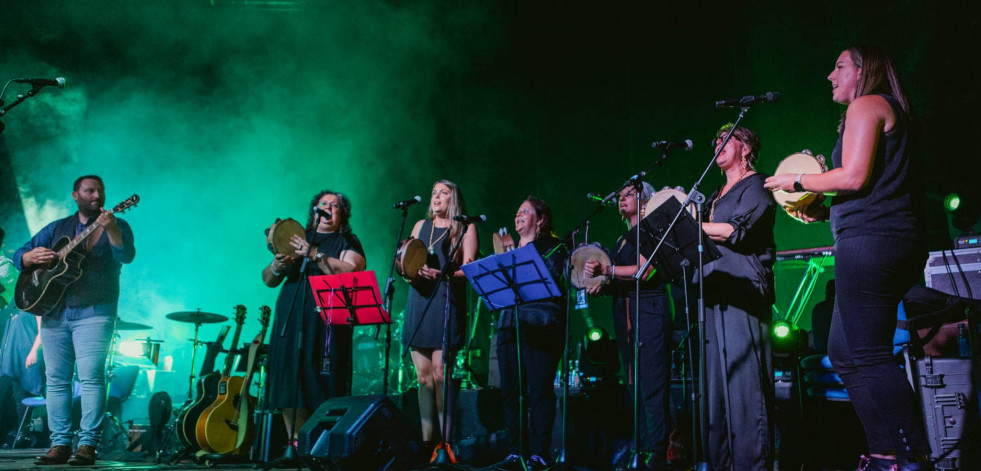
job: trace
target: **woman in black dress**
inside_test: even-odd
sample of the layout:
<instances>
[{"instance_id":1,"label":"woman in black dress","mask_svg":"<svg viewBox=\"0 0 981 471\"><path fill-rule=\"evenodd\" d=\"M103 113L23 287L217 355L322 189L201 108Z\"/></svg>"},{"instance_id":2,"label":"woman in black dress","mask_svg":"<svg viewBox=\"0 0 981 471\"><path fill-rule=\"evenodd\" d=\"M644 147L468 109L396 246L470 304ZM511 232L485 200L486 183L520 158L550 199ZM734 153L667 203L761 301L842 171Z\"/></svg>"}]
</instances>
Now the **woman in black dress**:
<instances>
[{"instance_id":1,"label":"woman in black dress","mask_svg":"<svg viewBox=\"0 0 981 471\"><path fill-rule=\"evenodd\" d=\"M295 251L293 255L276 254L273 260L262 272L263 282L270 287L282 286L276 304L275 319L269 340L268 375L266 394L268 409L282 409L288 432L295 441L298 431L318 406L329 398L348 395L350 389L352 328L348 325L328 327L315 309L314 299L304 276L364 271L366 262L361 243L351 230L349 223L351 212L350 201L343 194L331 191L320 191L308 207L316 206L329 213L329 217L320 217L318 222L312 212L306 225L306 237L293 236L290 242ZM302 325L302 356L297 357L298 349L297 340ZM303 258L308 258L306 275L299 273ZM280 335L286 325L285 335Z\"/></svg>"},{"instance_id":2,"label":"woman in black dress","mask_svg":"<svg viewBox=\"0 0 981 471\"><path fill-rule=\"evenodd\" d=\"M452 218L465 213L462 194L456 184L445 179L434 183L427 218L416 223L410 236L425 242L429 256L427 261L411 284L403 327L403 345L409 345L419 385L418 397L423 442L435 442L434 418L442 419L443 401L443 335L445 310L449 309L449 347L452 352L462 346L464 323L462 317L466 312L466 289L465 276L459 266L475 260L478 244L478 240L474 224L469 224L464 234L464 224ZM450 281L438 280L441 270L448 262L450 266L449 273ZM450 251L462 237L462 243L453 260L449 260ZM449 433L444 425L442 431Z\"/></svg>"},{"instance_id":3,"label":"woman in black dress","mask_svg":"<svg viewBox=\"0 0 981 471\"><path fill-rule=\"evenodd\" d=\"M651 469L665 468L671 417L669 398L671 358L670 354L674 311L669 286L659 277L641 281L639 309L641 317L639 321L640 331L639 376L641 431L640 443L641 451L649 455L647 466ZM618 202L619 213L628 226L628 231L620 237L611 252L611 265L605 266L597 261L589 260L584 265L585 272L593 276L604 274L611 278L609 285L590 289L589 294L609 294L613 296L613 323L620 352L627 375L628 383L634 384L634 347L637 334L635 327L636 283L633 277L638 271L636 243L638 223L645 217L644 206L654 194L653 186L644 181L638 203L635 188L628 188L621 193ZM646 256L640 255L641 266L647 261Z\"/></svg>"},{"instance_id":4,"label":"woman in black dress","mask_svg":"<svg viewBox=\"0 0 981 471\"><path fill-rule=\"evenodd\" d=\"M852 404L863 425L871 457L862 469L876 470L911 470L932 469L925 459L930 450L914 393L892 352L898 305L906 291L920 279L927 254L922 220L923 192L918 176L919 164L910 147L910 108L889 55L879 47L857 46L841 51L831 75L833 101L847 106L839 126L839 138L832 154L834 169L822 174L805 175L781 174L767 179L767 187L774 190L805 191L834 196L830 210L819 202L804 208L787 208L793 215L806 222L830 219L836 250L836 295L828 346L830 358L847 389Z\"/></svg>"},{"instance_id":5,"label":"woman in black dress","mask_svg":"<svg viewBox=\"0 0 981 471\"><path fill-rule=\"evenodd\" d=\"M773 232L776 211L772 196L763 186L766 176L753 170L760 146L758 135L744 127L736 127L731 138L715 160L727 181L708 198L703 230L717 246L723 256L705 266L706 345L705 360L707 381L705 394L708 402L708 461L711 469L771 470L773 462L772 441L773 427L768 418L773 399L773 377L770 353L769 327L774 294L772 269L776 251ZM727 124L717 132L716 149L732 126Z\"/></svg>"},{"instance_id":6,"label":"woman in black dress","mask_svg":"<svg viewBox=\"0 0 981 471\"><path fill-rule=\"evenodd\" d=\"M516 462L522 453L523 444L519 442L519 427L523 426L523 435L527 444L527 465L529 470L543 470L547 467L556 407L556 399L553 382L564 344L566 302L564 295L523 304L518 307L519 326L515 323L515 308L502 309L498 323L497 348L505 422L508 433L509 460ZM553 232L552 212L543 200L529 195L519 207L515 219L515 232L520 236L518 248L531 244L541 256L550 275L560 288L566 285L562 280L568 253ZM524 412L519 405L522 389L524 394Z\"/></svg>"}]
</instances>

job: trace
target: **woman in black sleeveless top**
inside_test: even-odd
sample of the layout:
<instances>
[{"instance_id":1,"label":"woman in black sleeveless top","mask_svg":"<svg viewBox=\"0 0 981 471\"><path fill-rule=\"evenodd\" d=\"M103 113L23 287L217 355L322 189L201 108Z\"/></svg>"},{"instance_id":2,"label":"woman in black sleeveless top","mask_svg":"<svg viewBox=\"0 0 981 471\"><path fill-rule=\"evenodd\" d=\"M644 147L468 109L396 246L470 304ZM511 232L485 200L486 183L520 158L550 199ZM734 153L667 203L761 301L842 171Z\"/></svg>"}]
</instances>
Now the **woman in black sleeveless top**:
<instances>
[{"instance_id":1,"label":"woman in black sleeveless top","mask_svg":"<svg viewBox=\"0 0 981 471\"><path fill-rule=\"evenodd\" d=\"M836 250L836 298L828 349L833 365L844 383L865 431L871 456L864 469L885 470L897 464L900 470L932 469L923 460L930 451L914 393L892 352L892 341L895 329L898 305L905 292L920 279L926 257L925 240L922 222L922 190L917 179L917 161L909 146L910 108L888 55L878 47L858 46L842 51L830 76L834 101L847 106L839 128L839 138L832 155L834 169L819 175L778 175L767 180L767 188L789 191L802 190L834 196L830 209L819 204L787 210L806 222L830 219Z\"/></svg>"},{"instance_id":2,"label":"woman in black sleeveless top","mask_svg":"<svg viewBox=\"0 0 981 471\"><path fill-rule=\"evenodd\" d=\"M475 260L478 245L478 239L474 225L470 224L465 233L463 224L453 218L465 213L462 194L455 184L447 180L440 180L434 184L427 218L416 223L410 236L426 243L428 260L411 283L402 331L403 345L410 345L413 364L416 370L419 387L418 393L423 442L435 441L434 417L442 419L443 359L442 343L445 311L449 302L449 349L454 352L462 345L464 324L462 317L466 312L466 278L459 266ZM446 263L451 263L449 290L445 281L436 279ZM462 236L463 241L452 261L448 260L450 252ZM440 427L445 433L449 433L446 427ZM452 416L447 419L452 424Z\"/></svg>"}]
</instances>

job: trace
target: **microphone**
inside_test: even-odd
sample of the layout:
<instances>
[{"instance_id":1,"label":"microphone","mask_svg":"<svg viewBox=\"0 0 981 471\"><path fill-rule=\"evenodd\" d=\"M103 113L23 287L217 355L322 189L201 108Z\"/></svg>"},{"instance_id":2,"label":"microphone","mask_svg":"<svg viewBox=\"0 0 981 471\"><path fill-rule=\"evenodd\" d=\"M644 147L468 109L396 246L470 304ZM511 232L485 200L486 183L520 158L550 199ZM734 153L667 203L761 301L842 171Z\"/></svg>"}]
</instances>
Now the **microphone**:
<instances>
[{"instance_id":1,"label":"microphone","mask_svg":"<svg viewBox=\"0 0 981 471\"><path fill-rule=\"evenodd\" d=\"M666 151L678 148L686 151L690 151L693 147L693 143L691 139L687 139L683 141L654 141L652 144L652 148L656 149L660 148Z\"/></svg>"},{"instance_id":2,"label":"microphone","mask_svg":"<svg viewBox=\"0 0 981 471\"><path fill-rule=\"evenodd\" d=\"M394 209L403 209L408 207L414 204L421 202L421 197L417 195L413 198L395 203L393 206Z\"/></svg>"},{"instance_id":3,"label":"microphone","mask_svg":"<svg viewBox=\"0 0 981 471\"><path fill-rule=\"evenodd\" d=\"M591 193L587 193L586 197L589 199L608 206L612 206L616 204L616 200L612 199L605 201L603 196L597 194Z\"/></svg>"},{"instance_id":4,"label":"microphone","mask_svg":"<svg viewBox=\"0 0 981 471\"><path fill-rule=\"evenodd\" d=\"M779 92L768 92L764 94L755 96L751 95L736 99L736 98L716 101L715 106L718 107L746 107L765 102L770 103L775 102L779 100Z\"/></svg>"},{"instance_id":5,"label":"microphone","mask_svg":"<svg viewBox=\"0 0 981 471\"><path fill-rule=\"evenodd\" d=\"M332 214L328 211L324 210L317 206L314 206L312 209L313 213L325 218L331 218Z\"/></svg>"},{"instance_id":6,"label":"microphone","mask_svg":"<svg viewBox=\"0 0 981 471\"><path fill-rule=\"evenodd\" d=\"M30 84L36 87L52 86L59 88L65 88L66 80L62 77L58 77L53 79L33 78L24 78L14 79L13 81L17 83L23 83Z\"/></svg>"},{"instance_id":7,"label":"microphone","mask_svg":"<svg viewBox=\"0 0 981 471\"><path fill-rule=\"evenodd\" d=\"M487 219L485 215L473 216L469 216L465 214L461 214L452 218L456 221L459 221L465 224L478 223L483 222Z\"/></svg>"}]
</instances>

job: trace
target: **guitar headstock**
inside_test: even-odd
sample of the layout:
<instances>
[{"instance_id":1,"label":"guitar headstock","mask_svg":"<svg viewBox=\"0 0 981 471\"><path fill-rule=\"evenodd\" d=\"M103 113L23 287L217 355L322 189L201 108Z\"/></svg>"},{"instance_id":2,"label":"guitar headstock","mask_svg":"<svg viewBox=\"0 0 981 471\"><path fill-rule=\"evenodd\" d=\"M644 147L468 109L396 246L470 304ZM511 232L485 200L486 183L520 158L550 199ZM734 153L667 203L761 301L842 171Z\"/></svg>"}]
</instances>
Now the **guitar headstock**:
<instances>
[{"instance_id":1,"label":"guitar headstock","mask_svg":"<svg viewBox=\"0 0 981 471\"><path fill-rule=\"evenodd\" d=\"M124 212L129 209L136 206L140 199L138 195L135 194L130 197L124 200L112 208L109 212L115 214Z\"/></svg>"},{"instance_id":2,"label":"guitar headstock","mask_svg":"<svg viewBox=\"0 0 981 471\"><path fill-rule=\"evenodd\" d=\"M264 305L260 307L260 322L263 327L264 328L268 327L271 313L271 310L269 306Z\"/></svg>"},{"instance_id":3,"label":"guitar headstock","mask_svg":"<svg viewBox=\"0 0 981 471\"><path fill-rule=\"evenodd\" d=\"M234 307L235 311L235 323L240 326L243 325L246 317L246 306L239 304Z\"/></svg>"}]
</instances>

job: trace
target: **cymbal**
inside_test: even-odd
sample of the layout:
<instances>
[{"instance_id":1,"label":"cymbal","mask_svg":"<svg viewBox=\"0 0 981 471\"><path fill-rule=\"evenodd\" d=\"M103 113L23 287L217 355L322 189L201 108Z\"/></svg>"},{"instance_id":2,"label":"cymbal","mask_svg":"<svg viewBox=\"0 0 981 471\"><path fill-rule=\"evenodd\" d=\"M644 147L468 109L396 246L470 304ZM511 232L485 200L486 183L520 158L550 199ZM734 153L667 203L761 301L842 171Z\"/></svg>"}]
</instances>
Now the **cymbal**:
<instances>
[{"instance_id":1,"label":"cymbal","mask_svg":"<svg viewBox=\"0 0 981 471\"><path fill-rule=\"evenodd\" d=\"M227 321L228 317L220 314L203 312L200 309L195 311L181 311L170 313L165 316L169 319L180 322L184 322L196 324L203 324L218 323Z\"/></svg>"},{"instance_id":2,"label":"cymbal","mask_svg":"<svg viewBox=\"0 0 981 471\"><path fill-rule=\"evenodd\" d=\"M150 330L154 328L149 325L125 321L121 319L117 318L115 325L115 330L119 331L122 330Z\"/></svg>"}]
</instances>

